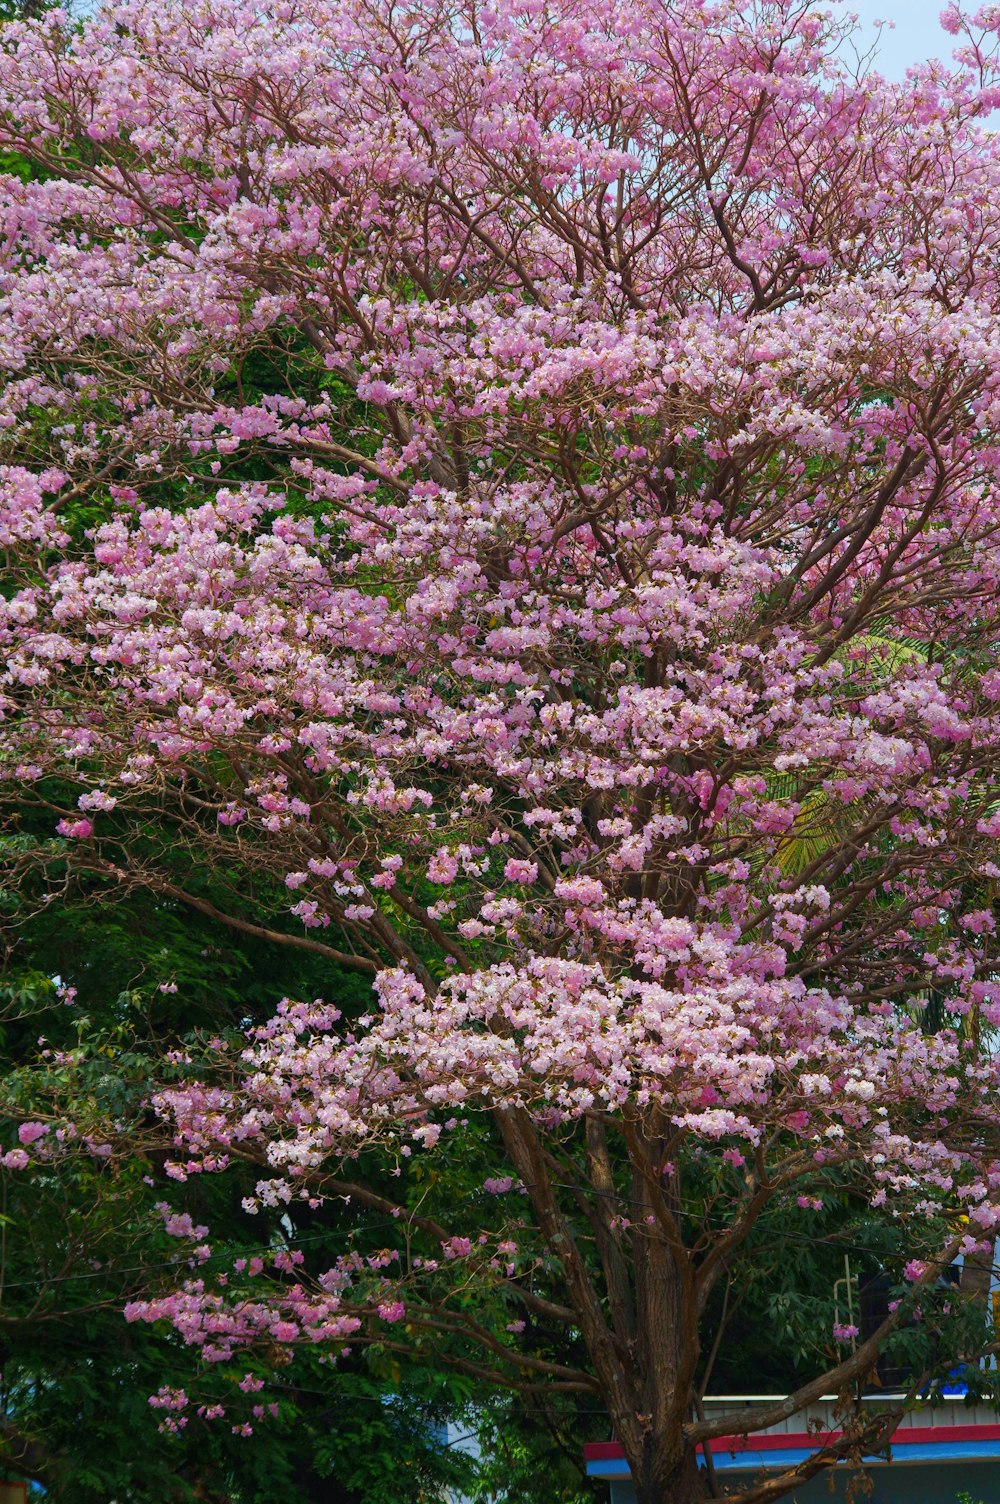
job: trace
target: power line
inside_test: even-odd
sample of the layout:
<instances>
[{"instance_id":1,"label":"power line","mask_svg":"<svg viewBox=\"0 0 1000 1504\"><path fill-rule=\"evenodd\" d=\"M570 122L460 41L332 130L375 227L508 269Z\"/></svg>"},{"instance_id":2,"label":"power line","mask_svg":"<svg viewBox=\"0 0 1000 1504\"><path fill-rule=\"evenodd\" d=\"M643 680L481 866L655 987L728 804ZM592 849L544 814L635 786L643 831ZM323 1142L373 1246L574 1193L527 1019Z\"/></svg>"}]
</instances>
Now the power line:
<instances>
[{"instance_id":1,"label":"power line","mask_svg":"<svg viewBox=\"0 0 1000 1504\"><path fill-rule=\"evenodd\" d=\"M3 1281L0 1291L29 1288L37 1290L41 1282L49 1287L75 1281L103 1279L120 1275L184 1266L198 1270L218 1260L231 1260L265 1254L294 1252L298 1245L329 1241L339 1236L351 1238L361 1233L369 1234L387 1229L415 1225L402 1208L398 1216L361 1224L354 1229L329 1229L313 1233L294 1234L285 1245L278 1245L274 1241L250 1245L228 1246L199 1260L194 1259L190 1250L166 1259L153 1259L131 1266L108 1265L98 1270L76 1270L49 1280ZM847 1240L839 1235L816 1235L782 1230L780 1241L826 1247L841 1251L879 1257L885 1255L884 1247ZM586 1195L624 1201L628 1200L617 1192L586 1188ZM453 1201L465 1202L483 1197L479 1188L455 1197ZM563 1182L549 1182L555 1188L578 1193L584 1188ZM655 1203L628 1201L629 1207L656 1212ZM1000 1266L993 1265L994 1272L1000 1273ZM695 1205L689 1197L688 1205Z\"/></svg>"}]
</instances>

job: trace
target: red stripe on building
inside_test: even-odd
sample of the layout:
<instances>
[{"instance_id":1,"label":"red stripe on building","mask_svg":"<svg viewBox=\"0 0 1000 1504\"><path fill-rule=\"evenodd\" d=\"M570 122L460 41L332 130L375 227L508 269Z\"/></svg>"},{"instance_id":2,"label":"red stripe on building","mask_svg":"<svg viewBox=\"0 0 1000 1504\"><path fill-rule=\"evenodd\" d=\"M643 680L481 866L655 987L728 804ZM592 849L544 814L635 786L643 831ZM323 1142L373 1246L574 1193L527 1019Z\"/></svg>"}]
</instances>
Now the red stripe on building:
<instances>
[{"instance_id":1,"label":"red stripe on building","mask_svg":"<svg viewBox=\"0 0 1000 1504\"><path fill-rule=\"evenodd\" d=\"M755 1435L727 1435L713 1439L710 1443L713 1453L731 1453L803 1449L817 1450L842 1438L842 1431L778 1433L772 1432ZM1000 1441L1000 1424L975 1424L904 1428L894 1433L891 1443L894 1447L921 1444ZM585 1444L584 1453L586 1461L623 1459L624 1451L616 1441Z\"/></svg>"}]
</instances>

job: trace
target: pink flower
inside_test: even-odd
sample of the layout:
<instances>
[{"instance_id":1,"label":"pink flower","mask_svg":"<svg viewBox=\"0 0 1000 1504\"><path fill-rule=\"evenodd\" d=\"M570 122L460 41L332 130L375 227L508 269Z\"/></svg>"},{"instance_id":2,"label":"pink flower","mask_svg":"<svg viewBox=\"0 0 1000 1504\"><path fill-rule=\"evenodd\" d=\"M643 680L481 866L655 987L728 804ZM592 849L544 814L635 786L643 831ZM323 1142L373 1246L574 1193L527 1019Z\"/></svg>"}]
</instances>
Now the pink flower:
<instances>
[{"instance_id":1,"label":"pink flower","mask_svg":"<svg viewBox=\"0 0 1000 1504\"><path fill-rule=\"evenodd\" d=\"M82 810L103 810L108 811L114 809L117 804L117 799L103 790L93 790L88 793L82 795L77 799L78 807Z\"/></svg>"},{"instance_id":2,"label":"pink flower","mask_svg":"<svg viewBox=\"0 0 1000 1504\"><path fill-rule=\"evenodd\" d=\"M458 861L454 854L445 848L439 848L430 861L427 868L427 875L430 881L440 884L447 884L452 882L458 873Z\"/></svg>"},{"instance_id":3,"label":"pink flower","mask_svg":"<svg viewBox=\"0 0 1000 1504\"><path fill-rule=\"evenodd\" d=\"M91 836L93 832L93 826L91 821L87 819L79 819L75 820L63 818L56 823L56 830L65 837L72 839L85 839Z\"/></svg>"}]
</instances>

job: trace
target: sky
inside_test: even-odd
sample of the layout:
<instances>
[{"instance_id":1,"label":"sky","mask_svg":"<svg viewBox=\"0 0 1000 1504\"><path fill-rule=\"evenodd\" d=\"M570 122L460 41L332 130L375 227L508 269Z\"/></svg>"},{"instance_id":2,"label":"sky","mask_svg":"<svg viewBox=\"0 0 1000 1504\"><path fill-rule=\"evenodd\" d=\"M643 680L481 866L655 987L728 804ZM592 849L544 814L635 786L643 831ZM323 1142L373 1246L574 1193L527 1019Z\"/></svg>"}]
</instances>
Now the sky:
<instances>
[{"instance_id":1,"label":"sky","mask_svg":"<svg viewBox=\"0 0 1000 1504\"><path fill-rule=\"evenodd\" d=\"M876 67L889 78L902 78L908 65L937 56L949 61L955 42L940 26L938 17L945 6L945 0L847 0L842 9L856 12L861 20L866 38L874 41L877 33L873 24L876 20L895 21L895 29L883 28Z\"/></svg>"}]
</instances>

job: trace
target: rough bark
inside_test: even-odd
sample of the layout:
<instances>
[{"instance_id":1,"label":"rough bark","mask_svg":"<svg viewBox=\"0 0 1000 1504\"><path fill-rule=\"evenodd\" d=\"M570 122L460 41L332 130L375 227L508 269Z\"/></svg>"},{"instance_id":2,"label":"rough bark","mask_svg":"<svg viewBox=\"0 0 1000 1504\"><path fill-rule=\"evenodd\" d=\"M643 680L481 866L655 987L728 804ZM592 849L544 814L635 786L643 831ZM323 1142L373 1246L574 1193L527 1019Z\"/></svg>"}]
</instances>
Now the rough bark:
<instances>
[{"instance_id":1,"label":"rough bark","mask_svg":"<svg viewBox=\"0 0 1000 1504\"><path fill-rule=\"evenodd\" d=\"M696 1452L692 1447L685 1447L679 1455L665 1456L659 1443L660 1439L650 1434L641 1460L636 1464L630 1464L638 1504L699 1504L709 1497L706 1475L699 1467Z\"/></svg>"}]
</instances>

